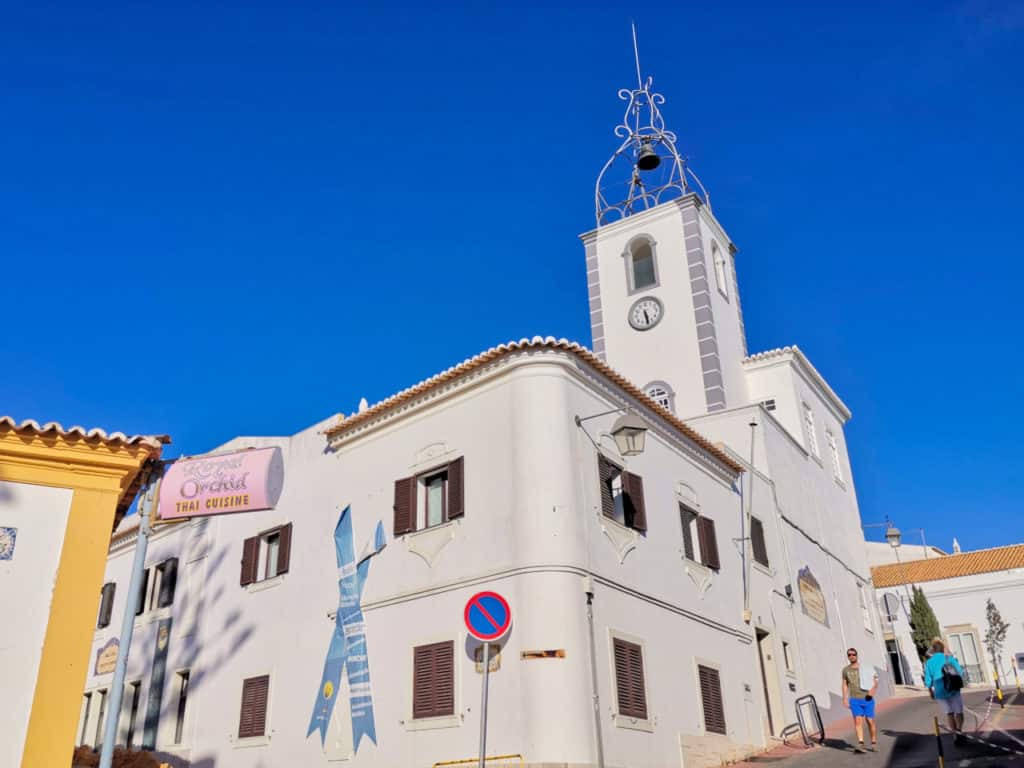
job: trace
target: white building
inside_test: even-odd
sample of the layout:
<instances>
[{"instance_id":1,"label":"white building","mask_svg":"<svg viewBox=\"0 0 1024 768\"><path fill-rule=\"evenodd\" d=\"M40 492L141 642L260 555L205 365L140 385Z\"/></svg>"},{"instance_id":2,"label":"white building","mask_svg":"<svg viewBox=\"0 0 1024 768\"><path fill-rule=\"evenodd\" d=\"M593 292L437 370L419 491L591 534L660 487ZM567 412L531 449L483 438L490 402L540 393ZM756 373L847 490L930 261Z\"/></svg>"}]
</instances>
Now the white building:
<instances>
[{"instance_id":1,"label":"white building","mask_svg":"<svg viewBox=\"0 0 1024 768\"><path fill-rule=\"evenodd\" d=\"M872 573L878 596L885 638L892 666L908 682L919 684L923 682L922 664L915 650L909 623L909 607L913 587L920 587L936 615L949 651L955 655L967 671L969 684L989 686L998 667L1004 688L1015 684L1014 666L1019 677L1024 678L1024 544L1019 544L874 567ZM984 643L987 628L986 605L990 598L1005 622L1009 624L1001 659L994 662Z\"/></svg>"},{"instance_id":2,"label":"white building","mask_svg":"<svg viewBox=\"0 0 1024 768\"><path fill-rule=\"evenodd\" d=\"M949 554L941 549L931 545L918 545L902 543L896 548L887 542L876 542L866 541L868 563L871 568L882 565L934 558L943 557Z\"/></svg>"},{"instance_id":3,"label":"white building","mask_svg":"<svg viewBox=\"0 0 1024 768\"><path fill-rule=\"evenodd\" d=\"M200 520L159 529L150 547L148 594L138 607L120 737L158 750L178 763L221 768L258 765L428 766L475 756L480 723L478 646L462 627L462 608L473 593L490 588L507 596L515 618L491 677L488 755L518 755L530 766L705 766L757 750L795 720L795 698L813 693L827 721L840 715L840 671L850 644L887 679L843 429L850 412L796 347L747 355L731 243L701 197L671 179L682 168L669 133L660 132L656 143L672 167L662 203L648 208L634 193L613 223L599 192L599 227L584 236L595 353L569 342L538 338L499 346L345 419L328 419L289 438L239 438L220 449L279 445L285 462L285 488L275 510ZM360 559L365 583L352 626L365 627L365 646L348 649L346 672L335 681L325 661L339 604L339 575ZM93 652L99 661L123 612L133 533L115 536L108 569L109 608L102 607ZM87 744L98 735L111 675L102 664L87 686L80 734ZM610 433L618 414L628 409L649 425L644 452L621 455ZM653 104L645 87L632 93L633 104ZM645 143L637 133L612 160ZM329 718L323 746L313 715Z\"/></svg>"}]
</instances>

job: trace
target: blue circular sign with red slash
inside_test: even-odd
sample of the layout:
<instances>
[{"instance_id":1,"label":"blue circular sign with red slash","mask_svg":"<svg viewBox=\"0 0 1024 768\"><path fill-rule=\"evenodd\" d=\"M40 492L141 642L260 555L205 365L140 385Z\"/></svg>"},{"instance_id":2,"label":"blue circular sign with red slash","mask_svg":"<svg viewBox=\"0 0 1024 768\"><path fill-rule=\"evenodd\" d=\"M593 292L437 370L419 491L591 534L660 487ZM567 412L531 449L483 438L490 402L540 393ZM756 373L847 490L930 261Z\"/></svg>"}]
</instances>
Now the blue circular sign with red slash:
<instances>
[{"instance_id":1,"label":"blue circular sign with red slash","mask_svg":"<svg viewBox=\"0 0 1024 768\"><path fill-rule=\"evenodd\" d=\"M500 595L494 592L486 591L475 594L467 603L464 612L465 624L470 634L478 640L486 642L496 640L505 634L510 626L512 617L510 608L506 600Z\"/></svg>"}]
</instances>

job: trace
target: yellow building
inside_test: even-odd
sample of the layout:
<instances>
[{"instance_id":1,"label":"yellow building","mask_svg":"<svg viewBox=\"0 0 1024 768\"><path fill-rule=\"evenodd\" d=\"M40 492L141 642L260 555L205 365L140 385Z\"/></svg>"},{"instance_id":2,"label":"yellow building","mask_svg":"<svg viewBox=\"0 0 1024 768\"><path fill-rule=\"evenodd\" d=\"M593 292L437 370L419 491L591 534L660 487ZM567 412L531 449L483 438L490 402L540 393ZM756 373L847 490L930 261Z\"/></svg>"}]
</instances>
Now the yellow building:
<instances>
[{"instance_id":1,"label":"yellow building","mask_svg":"<svg viewBox=\"0 0 1024 768\"><path fill-rule=\"evenodd\" d=\"M5 714L0 719L0 766L31 768L62 768L70 765L111 532L126 512L151 465L169 439L163 436L131 436L76 427L66 430L57 423L16 422L8 417L0 417L0 696Z\"/></svg>"}]
</instances>

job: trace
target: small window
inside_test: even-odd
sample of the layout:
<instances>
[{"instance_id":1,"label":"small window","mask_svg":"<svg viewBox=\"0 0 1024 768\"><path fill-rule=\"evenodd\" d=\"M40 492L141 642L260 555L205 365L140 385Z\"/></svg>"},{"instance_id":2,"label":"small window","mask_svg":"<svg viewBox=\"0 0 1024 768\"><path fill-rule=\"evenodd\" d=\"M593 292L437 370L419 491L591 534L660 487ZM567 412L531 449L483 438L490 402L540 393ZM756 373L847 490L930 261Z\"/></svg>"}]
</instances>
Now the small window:
<instances>
[{"instance_id":1,"label":"small window","mask_svg":"<svg viewBox=\"0 0 1024 768\"><path fill-rule=\"evenodd\" d=\"M396 536L440 525L464 515L464 459L461 457L450 463L429 472L395 481L394 496L394 532Z\"/></svg>"},{"instance_id":2,"label":"small window","mask_svg":"<svg viewBox=\"0 0 1024 768\"><path fill-rule=\"evenodd\" d=\"M728 274L728 266L726 259L717 243L712 242L712 255L717 287L721 295L727 300L729 299Z\"/></svg>"},{"instance_id":3,"label":"small window","mask_svg":"<svg viewBox=\"0 0 1024 768\"><path fill-rule=\"evenodd\" d=\"M786 671L791 673L794 672L794 664L792 656L792 650L789 641L783 641L782 644L783 658Z\"/></svg>"},{"instance_id":4,"label":"small window","mask_svg":"<svg viewBox=\"0 0 1024 768\"><path fill-rule=\"evenodd\" d=\"M674 412L674 394L667 384L660 382L654 382L645 386L645 393L660 406L670 412Z\"/></svg>"},{"instance_id":5,"label":"small window","mask_svg":"<svg viewBox=\"0 0 1024 768\"><path fill-rule=\"evenodd\" d=\"M85 745L88 737L88 731L89 719L91 711L92 693L85 693L83 697L81 717L81 722L79 732L78 745Z\"/></svg>"},{"instance_id":6,"label":"small window","mask_svg":"<svg viewBox=\"0 0 1024 768\"><path fill-rule=\"evenodd\" d=\"M816 458L820 457L820 452L817 438L814 415L812 410L806 402L802 404L804 419L804 425L809 452Z\"/></svg>"},{"instance_id":7,"label":"small window","mask_svg":"<svg viewBox=\"0 0 1024 768\"><path fill-rule=\"evenodd\" d=\"M142 586L139 595L139 600L136 606L136 616L172 605L174 599L176 584L177 558L170 558L143 571Z\"/></svg>"},{"instance_id":8,"label":"small window","mask_svg":"<svg viewBox=\"0 0 1024 768\"><path fill-rule=\"evenodd\" d=\"M243 542L243 551L240 584L244 586L276 577L286 573L290 567L290 554L292 535L292 523L266 531Z\"/></svg>"},{"instance_id":9,"label":"small window","mask_svg":"<svg viewBox=\"0 0 1024 768\"><path fill-rule=\"evenodd\" d=\"M705 730L709 732L725 735L727 733L719 670L699 664L698 673L704 720Z\"/></svg>"},{"instance_id":10,"label":"small window","mask_svg":"<svg viewBox=\"0 0 1024 768\"><path fill-rule=\"evenodd\" d=\"M646 720L648 716L647 710L642 646L614 636L613 641L617 710L619 715Z\"/></svg>"},{"instance_id":11,"label":"small window","mask_svg":"<svg viewBox=\"0 0 1024 768\"><path fill-rule=\"evenodd\" d=\"M832 462L834 478L839 482L843 482L843 476L840 457L836 438L831 429L826 431L826 436Z\"/></svg>"},{"instance_id":12,"label":"small window","mask_svg":"<svg viewBox=\"0 0 1024 768\"><path fill-rule=\"evenodd\" d=\"M751 528L750 532L751 540L751 547L754 561L765 567L769 567L769 562L763 524L757 517L751 517Z\"/></svg>"},{"instance_id":13,"label":"small window","mask_svg":"<svg viewBox=\"0 0 1024 768\"><path fill-rule=\"evenodd\" d=\"M105 689L95 692L98 699L98 712L95 732L94 735L94 748L98 750L102 746L104 731L104 724L106 713L108 691Z\"/></svg>"},{"instance_id":14,"label":"small window","mask_svg":"<svg viewBox=\"0 0 1024 768\"><path fill-rule=\"evenodd\" d=\"M714 570L720 570L720 563L714 522L711 518L703 516L680 502L679 506L683 536L684 554L687 559L700 563Z\"/></svg>"},{"instance_id":15,"label":"small window","mask_svg":"<svg viewBox=\"0 0 1024 768\"><path fill-rule=\"evenodd\" d=\"M177 706L174 739L174 744L181 744L183 740L188 692L190 676L190 670L185 670L177 673L176 677L177 697Z\"/></svg>"},{"instance_id":16,"label":"small window","mask_svg":"<svg viewBox=\"0 0 1024 768\"><path fill-rule=\"evenodd\" d=\"M598 461L602 514L629 528L643 532L647 530L644 494L642 478L626 471L599 454Z\"/></svg>"},{"instance_id":17,"label":"small window","mask_svg":"<svg viewBox=\"0 0 1024 768\"><path fill-rule=\"evenodd\" d=\"M657 279L655 259L652 244L646 240L642 240L635 243L630 249L630 265L632 281L631 291L638 291L653 287L657 284Z\"/></svg>"},{"instance_id":18,"label":"small window","mask_svg":"<svg viewBox=\"0 0 1024 768\"><path fill-rule=\"evenodd\" d=\"M125 738L125 743L128 749L133 748L136 732L136 725L140 700L141 681L136 681L129 684L125 697L129 702L127 728L127 732Z\"/></svg>"},{"instance_id":19,"label":"small window","mask_svg":"<svg viewBox=\"0 0 1024 768\"><path fill-rule=\"evenodd\" d=\"M419 719L455 715L454 641L444 641L427 645L418 646L413 649L413 719Z\"/></svg>"},{"instance_id":20,"label":"small window","mask_svg":"<svg viewBox=\"0 0 1024 768\"><path fill-rule=\"evenodd\" d=\"M103 585L101 592L101 599L97 623L97 628L102 628L107 627L110 623L112 615L113 604L116 588L116 584L111 581Z\"/></svg>"},{"instance_id":21,"label":"small window","mask_svg":"<svg viewBox=\"0 0 1024 768\"><path fill-rule=\"evenodd\" d=\"M867 596L867 589L866 585L862 583L858 583L858 596L859 606L861 611L864 628L869 632L873 632L873 628L869 603Z\"/></svg>"},{"instance_id":22,"label":"small window","mask_svg":"<svg viewBox=\"0 0 1024 768\"><path fill-rule=\"evenodd\" d=\"M771 412L776 410L776 403L775 399L765 399L767 400L761 401L761 403L767 411Z\"/></svg>"},{"instance_id":23,"label":"small window","mask_svg":"<svg viewBox=\"0 0 1024 768\"><path fill-rule=\"evenodd\" d=\"M243 738L260 737L266 735L266 723L269 693L269 674L244 680L242 691L238 737Z\"/></svg>"}]
</instances>

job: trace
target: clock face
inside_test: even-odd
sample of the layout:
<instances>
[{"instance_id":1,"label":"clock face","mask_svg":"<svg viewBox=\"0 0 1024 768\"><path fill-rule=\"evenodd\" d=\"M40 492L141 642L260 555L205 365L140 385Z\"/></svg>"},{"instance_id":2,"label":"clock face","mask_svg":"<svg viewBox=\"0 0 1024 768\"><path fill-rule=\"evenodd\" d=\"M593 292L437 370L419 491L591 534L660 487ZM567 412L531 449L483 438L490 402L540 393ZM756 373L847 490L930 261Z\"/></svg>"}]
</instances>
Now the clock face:
<instances>
[{"instance_id":1,"label":"clock face","mask_svg":"<svg viewBox=\"0 0 1024 768\"><path fill-rule=\"evenodd\" d=\"M638 300L633 304L629 311L628 318L630 324L634 329L641 330L647 330L654 327L660 320L663 314L663 307L660 301L653 297L646 297Z\"/></svg>"}]
</instances>

